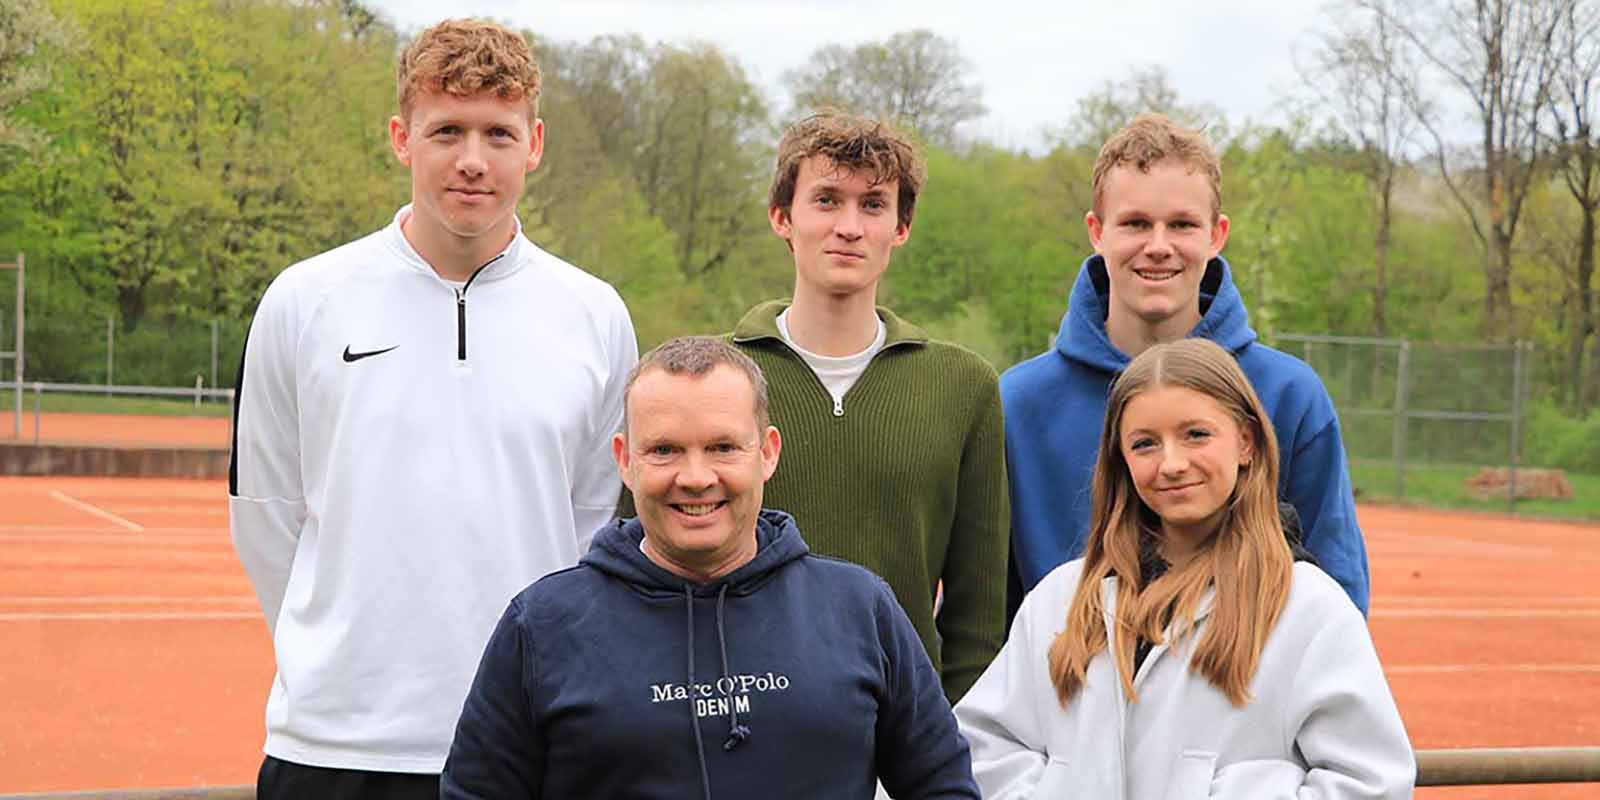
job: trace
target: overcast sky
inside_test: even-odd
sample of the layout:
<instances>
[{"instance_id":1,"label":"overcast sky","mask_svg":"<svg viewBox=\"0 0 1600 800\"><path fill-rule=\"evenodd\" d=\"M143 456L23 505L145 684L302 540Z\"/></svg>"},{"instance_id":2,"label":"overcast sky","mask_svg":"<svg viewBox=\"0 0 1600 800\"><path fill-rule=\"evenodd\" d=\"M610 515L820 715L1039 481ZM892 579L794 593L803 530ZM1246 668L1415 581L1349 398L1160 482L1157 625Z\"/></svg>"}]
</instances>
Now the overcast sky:
<instances>
[{"instance_id":1,"label":"overcast sky","mask_svg":"<svg viewBox=\"0 0 1600 800\"><path fill-rule=\"evenodd\" d=\"M493 17L562 41L584 41L604 33L635 32L650 42L702 40L719 44L735 55L774 100L785 101L778 82L784 70L800 66L818 46L880 40L901 31L924 27L955 41L976 68L990 112L975 131L1004 146L1029 147L1039 144L1043 129L1063 121L1077 99L1138 65L1165 65L1184 101L1215 104L1235 123L1280 121L1280 101L1301 83L1293 67L1293 48L1306 46L1308 29L1318 24L1323 0L1224 0L1197 7L1171 0L1118 0L1081 4L1051 0L961 0L825 0L810 3L791 0L465 0L451 4L450 14ZM369 0L369 4L405 30L416 30L440 19L437 0Z\"/></svg>"}]
</instances>

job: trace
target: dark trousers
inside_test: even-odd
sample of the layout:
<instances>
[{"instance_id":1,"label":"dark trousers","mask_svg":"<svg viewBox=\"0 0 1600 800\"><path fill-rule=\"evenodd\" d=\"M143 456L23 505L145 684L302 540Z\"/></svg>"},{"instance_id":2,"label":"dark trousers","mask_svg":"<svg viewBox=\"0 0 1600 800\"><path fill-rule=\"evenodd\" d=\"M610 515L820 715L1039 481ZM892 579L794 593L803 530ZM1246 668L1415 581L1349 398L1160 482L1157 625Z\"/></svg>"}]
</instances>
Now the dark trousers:
<instances>
[{"instance_id":1,"label":"dark trousers","mask_svg":"<svg viewBox=\"0 0 1600 800\"><path fill-rule=\"evenodd\" d=\"M259 770L256 797L261 800L439 800L439 774L425 774L376 772L303 765L266 756Z\"/></svg>"}]
</instances>

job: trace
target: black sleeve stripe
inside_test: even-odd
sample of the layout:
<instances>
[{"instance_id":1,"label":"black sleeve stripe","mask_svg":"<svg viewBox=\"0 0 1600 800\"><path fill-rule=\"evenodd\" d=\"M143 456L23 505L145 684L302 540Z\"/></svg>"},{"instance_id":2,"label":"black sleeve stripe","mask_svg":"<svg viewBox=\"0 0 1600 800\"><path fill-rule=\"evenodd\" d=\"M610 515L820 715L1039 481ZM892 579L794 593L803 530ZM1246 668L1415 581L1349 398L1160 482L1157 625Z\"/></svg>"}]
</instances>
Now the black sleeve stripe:
<instances>
[{"instance_id":1,"label":"black sleeve stripe","mask_svg":"<svg viewBox=\"0 0 1600 800\"><path fill-rule=\"evenodd\" d=\"M248 326L242 345L234 391L232 414L233 418L229 465L229 493L231 497L238 497L238 446L239 412L244 386L245 365L250 329L253 325L253 319Z\"/></svg>"}]
</instances>

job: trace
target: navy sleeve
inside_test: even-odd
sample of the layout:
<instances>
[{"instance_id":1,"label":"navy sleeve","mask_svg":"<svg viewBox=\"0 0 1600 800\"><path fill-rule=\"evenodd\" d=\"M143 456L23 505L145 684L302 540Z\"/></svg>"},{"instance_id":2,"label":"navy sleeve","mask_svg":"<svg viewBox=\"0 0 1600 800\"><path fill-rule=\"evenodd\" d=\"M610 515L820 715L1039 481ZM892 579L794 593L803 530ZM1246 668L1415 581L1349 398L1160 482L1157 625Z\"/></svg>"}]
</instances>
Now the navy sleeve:
<instances>
[{"instance_id":1,"label":"navy sleeve","mask_svg":"<svg viewBox=\"0 0 1600 800\"><path fill-rule=\"evenodd\" d=\"M488 643L459 720L440 783L441 800L465 800L469 798L540 798L546 748L531 700L529 688L534 672L533 654L518 620L521 604L514 600L499 622Z\"/></svg>"},{"instance_id":2,"label":"navy sleeve","mask_svg":"<svg viewBox=\"0 0 1600 800\"><path fill-rule=\"evenodd\" d=\"M878 778L890 795L898 800L947 799L956 798L978 800L980 796L972 776L970 750L958 727L940 680L911 623L886 584L879 579L875 612L886 671L885 696L881 698L875 732L876 747L875 758Z\"/></svg>"}]
</instances>

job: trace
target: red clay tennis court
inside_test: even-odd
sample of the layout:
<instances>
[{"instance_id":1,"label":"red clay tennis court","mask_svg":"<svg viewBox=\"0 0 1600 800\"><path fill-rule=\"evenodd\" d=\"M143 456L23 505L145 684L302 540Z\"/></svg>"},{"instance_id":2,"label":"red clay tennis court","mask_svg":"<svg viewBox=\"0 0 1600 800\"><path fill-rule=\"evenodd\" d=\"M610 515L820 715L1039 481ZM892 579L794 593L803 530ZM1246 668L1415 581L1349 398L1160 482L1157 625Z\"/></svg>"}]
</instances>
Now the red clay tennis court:
<instances>
[{"instance_id":1,"label":"red clay tennis court","mask_svg":"<svg viewBox=\"0 0 1600 800\"><path fill-rule=\"evenodd\" d=\"M263 736L262 709L273 669L267 632L227 536L225 486L221 481L36 478L0 478L0 725L0 792L249 783L253 780ZM1360 511L1373 569L1372 630L1415 746L1422 748L1486 746L1577 746L1600 742L1600 527L1363 506ZM1420 798L1593 798L1593 785L1419 789Z\"/></svg>"}]
</instances>

